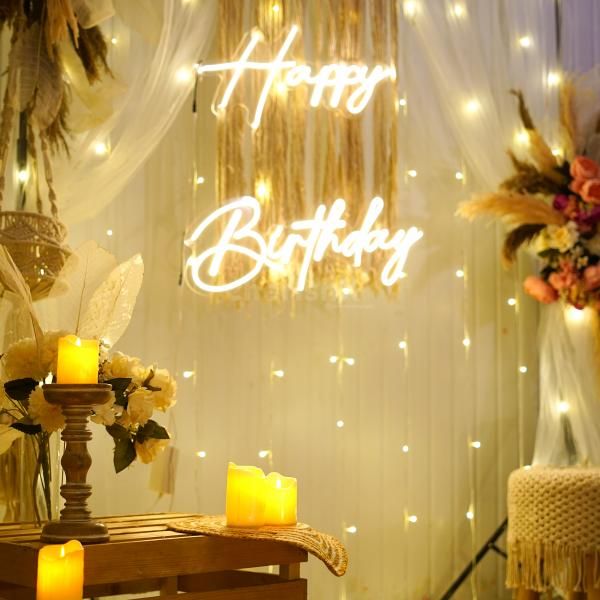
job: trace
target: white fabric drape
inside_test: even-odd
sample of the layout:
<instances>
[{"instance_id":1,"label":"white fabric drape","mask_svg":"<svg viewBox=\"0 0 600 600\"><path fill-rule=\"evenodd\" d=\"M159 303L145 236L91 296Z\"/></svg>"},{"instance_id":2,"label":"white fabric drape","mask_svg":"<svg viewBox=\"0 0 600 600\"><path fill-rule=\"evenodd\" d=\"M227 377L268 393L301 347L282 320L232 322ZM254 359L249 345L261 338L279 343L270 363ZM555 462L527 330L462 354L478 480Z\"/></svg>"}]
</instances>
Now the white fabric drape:
<instances>
[{"instance_id":1,"label":"white fabric drape","mask_svg":"<svg viewBox=\"0 0 600 600\"><path fill-rule=\"evenodd\" d=\"M166 134L189 94L194 82L192 65L204 58L211 46L215 25L217 0L197 0L185 2L178 0L158 0L150 2L136 2L134 11L124 2L119 3L125 23L116 18L107 37L115 39L110 63L117 79L127 85L125 95L114 102L118 104L109 120L74 141L72 152L73 160L58 166L55 176L56 186L61 205L61 218L69 224L93 217L121 193L134 173L141 167ZM110 152L100 157L94 152L98 143L104 143Z\"/></svg>"}]
</instances>

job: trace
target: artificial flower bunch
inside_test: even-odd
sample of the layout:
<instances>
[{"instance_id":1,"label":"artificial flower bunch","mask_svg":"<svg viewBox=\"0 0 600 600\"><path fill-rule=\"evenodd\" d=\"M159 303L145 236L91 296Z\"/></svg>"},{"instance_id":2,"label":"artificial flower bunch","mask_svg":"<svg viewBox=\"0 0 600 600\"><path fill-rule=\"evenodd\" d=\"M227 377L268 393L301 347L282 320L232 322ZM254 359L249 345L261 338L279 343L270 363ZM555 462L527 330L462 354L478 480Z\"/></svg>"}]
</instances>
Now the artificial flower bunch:
<instances>
[{"instance_id":1,"label":"artificial flower bunch","mask_svg":"<svg viewBox=\"0 0 600 600\"><path fill-rule=\"evenodd\" d=\"M482 215L498 217L511 227L503 246L503 257L506 263L513 263L520 247L527 243L541 261L540 275L527 277L524 283L524 291L540 302L548 304L561 300L580 309L590 306L600 311L600 164L585 154L586 147L577 148L577 139L583 137L576 132L576 116L573 110L573 87L567 79L561 94L561 125L565 158L552 150L536 129L521 93L513 92L518 97L520 117L528 135L530 160L520 160L509 150L509 154L515 169L515 174L501 184L500 192L474 198L459 207L458 214L471 220ZM583 138L596 144L600 128L596 126L596 131Z\"/></svg>"},{"instance_id":2,"label":"artificial flower bunch","mask_svg":"<svg viewBox=\"0 0 600 600\"><path fill-rule=\"evenodd\" d=\"M99 381L111 384L113 391L112 401L94 408L91 420L104 426L115 442L114 463L116 472L122 471L136 459L149 464L169 442L169 435L166 429L151 418L155 410L164 412L176 403L176 383L167 370L144 366L138 358L116 352L109 356L100 356ZM12 344L3 355L0 363L5 379L4 385L5 397L0 413L5 421L2 425L5 443L0 445L0 452L7 449L19 435L6 430L9 428L22 434L47 436L63 428L65 424L60 406L49 404L44 397L42 383L55 381L58 340L65 332L45 332L38 343L35 339L27 338Z\"/></svg>"}]
</instances>

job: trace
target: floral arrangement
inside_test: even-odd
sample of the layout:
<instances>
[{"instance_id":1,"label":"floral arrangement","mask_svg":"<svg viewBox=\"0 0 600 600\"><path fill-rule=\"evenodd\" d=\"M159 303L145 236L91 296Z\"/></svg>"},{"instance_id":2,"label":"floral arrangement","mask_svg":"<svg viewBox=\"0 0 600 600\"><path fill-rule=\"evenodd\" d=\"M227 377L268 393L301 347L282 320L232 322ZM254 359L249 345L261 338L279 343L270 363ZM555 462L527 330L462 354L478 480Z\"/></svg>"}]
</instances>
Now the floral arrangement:
<instances>
[{"instance_id":1,"label":"floral arrangement","mask_svg":"<svg viewBox=\"0 0 600 600\"><path fill-rule=\"evenodd\" d=\"M168 445L170 437L166 429L153 419L155 411L164 412L176 403L176 382L166 369L144 366L140 359L117 352L110 353L109 349L120 337L129 323L143 278L143 263L138 254L119 266L112 255L89 241L69 258L55 285L57 304L62 310L62 330L44 331L38 321L24 282L7 252L0 247L0 283L20 298L28 309L35 335L10 344L0 358L0 383L4 390L4 398L0 397L0 454L7 451L15 440L25 436L34 442L37 466L32 478L33 504L39 520L41 515L37 503L37 485L41 483L47 517L51 516L50 478L51 474L49 444L50 436L65 426L61 408L45 401L42 384L56 382L59 338L74 331L83 337L100 339L98 382L112 384L113 400L92 410L91 420L104 427L114 441L114 467L118 474L136 460L148 464Z\"/></svg>"},{"instance_id":2,"label":"floral arrangement","mask_svg":"<svg viewBox=\"0 0 600 600\"><path fill-rule=\"evenodd\" d=\"M553 152L536 128L521 93L513 91L518 100L520 117L528 135L530 160L521 160L508 151L516 173L501 184L500 191L475 198L461 205L457 214L471 220L480 216L498 217L510 226L503 248L504 261L510 264L515 260L518 249L527 244L541 260L540 275L527 277L524 283L524 290L539 302L548 304L561 300L580 309L590 306L600 311L600 164L585 152L595 148L599 140L600 119L591 135L582 135L579 131L573 104L574 89L572 81L567 80L563 86L560 105L562 140L565 158Z\"/></svg>"}]
</instances>

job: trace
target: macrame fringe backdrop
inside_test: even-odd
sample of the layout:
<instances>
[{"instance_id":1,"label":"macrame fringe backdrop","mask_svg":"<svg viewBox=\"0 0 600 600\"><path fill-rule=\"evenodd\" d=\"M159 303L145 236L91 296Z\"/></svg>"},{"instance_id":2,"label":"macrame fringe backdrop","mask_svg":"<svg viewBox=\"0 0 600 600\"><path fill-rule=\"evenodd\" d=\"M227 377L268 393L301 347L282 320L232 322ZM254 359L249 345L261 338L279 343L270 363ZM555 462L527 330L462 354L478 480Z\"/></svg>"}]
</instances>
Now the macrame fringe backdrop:
<instances>
[{"instance_id":1,"label":"macrame fringe backdrop","mask_svg":"<svg viewBox=\"0 0 600 600\"><path fill-rule=\"evenodd\" d=\"M266 236L275 225L310 217L318 204L331 205L337 197L346 200L348 230L358 229L372 196L379 195L386 201L386 209L378 225L391 229L397 226L398 180L398 93L394 82L384 82L377 87L371 104L362 114L353 116L320 107L314 110L308 107L308 90L304 87L289 89L275 83L264 108L261 126L253 131L248 124L248 117L264 84L264 75L257 71L239 84L226 110L218 113L217 136L217 185L219 206L245 194L254 195L262 205L261 234ZM315 4L304 0L285 0L275 12L272 0L254 0L246 15L235 0L220 2L219 46L220 56L225 61L234 55L244 32L256 25L264 35L265 41L254 51L259 60L272 60L293 24L299 25L301 30L290 52L293 59L313 65L315 69L332 62L353 62L371 64L395 64L398 47L397 6L385 0L324 0ZM378 274L383 263L384 255L363 256L362 269L356 269L344 258L329 255L321 263L313 263L308 276L308 285L329 284L339 293L343 287L382 289ZM295 285L301 261L299 252L286 273L264 271L255 281L261 298L280 302ZM247 272L246 258L237 256L227 258L221 276L223 281L229 281ZM366 161L364 154L365 141L374 148L374 161Z\"/></svg>"}]
</instances>

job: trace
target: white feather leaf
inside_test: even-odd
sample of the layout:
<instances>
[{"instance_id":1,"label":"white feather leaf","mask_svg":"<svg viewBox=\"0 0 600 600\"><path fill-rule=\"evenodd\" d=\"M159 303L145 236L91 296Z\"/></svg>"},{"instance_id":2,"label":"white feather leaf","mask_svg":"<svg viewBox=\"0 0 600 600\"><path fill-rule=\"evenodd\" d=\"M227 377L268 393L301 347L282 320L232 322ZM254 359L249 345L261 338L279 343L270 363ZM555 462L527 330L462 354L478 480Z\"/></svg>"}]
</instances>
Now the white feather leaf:
<instances>
[{"instance_id":1,"label":"white feather leaf","mask_svg":"<svg viewBox=\"0 0 600 600\"><path fill-rule=\"evenodd\" d=\"M114 269L104 283L95 291L81 320L78 333L81 337L102 339L107 345L111 346L115 344L125 331L130 321L143 278L144 267L141 255L137 254Z\"/></svg>"},{"instance_id":2,"label":"white feather leaf","mask_svg":"<svg viewBox=\"0 0 600 600\"><path fill-rule=\"evenodd\" d=\"M58 318L57 329L77 333L81 319L94 293L116 267L118 262L111 253L101 247L94 241L88 241L81 245L67 260L49 294L48 298L58 298Z\"/></svg>"}]
</instances>

